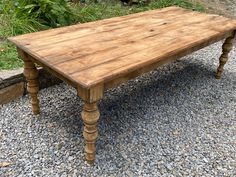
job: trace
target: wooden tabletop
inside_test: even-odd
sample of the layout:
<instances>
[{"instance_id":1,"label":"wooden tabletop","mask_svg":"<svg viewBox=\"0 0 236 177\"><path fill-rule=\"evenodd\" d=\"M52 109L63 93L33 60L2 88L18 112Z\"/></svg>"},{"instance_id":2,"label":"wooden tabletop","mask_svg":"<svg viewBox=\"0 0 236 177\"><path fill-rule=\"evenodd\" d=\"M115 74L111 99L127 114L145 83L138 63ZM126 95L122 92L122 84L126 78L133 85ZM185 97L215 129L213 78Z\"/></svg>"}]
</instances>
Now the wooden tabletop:
<instances>
[{"instance_id":1,"label":"wooden tabletop","mask_svg":"<svg viewBox=\"0 0 236 177\"><path fill-rule=\"evenodd\" d=\"M65 27L49 30L13 37L9 39L21 49L33 57L39 63L47 67L71 81L85 88L89 88L97 84L105 83L146 66L177 56L181 53L187 54L227 37L233 33L236 28L236 21L216 15L208 15L183 9L178 7L170 7L162 9L149 11L120 17Z\"/></svg>"}]
</instances>

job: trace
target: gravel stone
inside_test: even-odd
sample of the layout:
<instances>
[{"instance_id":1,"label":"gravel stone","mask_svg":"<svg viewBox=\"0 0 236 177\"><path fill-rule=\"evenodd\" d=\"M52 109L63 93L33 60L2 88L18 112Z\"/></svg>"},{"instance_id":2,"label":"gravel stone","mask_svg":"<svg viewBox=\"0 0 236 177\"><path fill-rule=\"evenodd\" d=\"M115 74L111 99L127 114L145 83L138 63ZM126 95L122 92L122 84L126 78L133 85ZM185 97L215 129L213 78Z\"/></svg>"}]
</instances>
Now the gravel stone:
<instances>
[{"instance_id":1,"label":"gravel stone","mask_svg":"<svg viewBox=\"0 0 236 177\"><path fill-rule=\"evenodd\" d=\"M135 79L105 93L105 97L99 104L101 116L98 126L100 136L97 142L97 157L95 165L91 166L84 161L84 141L82 135L82 122L80 114L82 109L82 102L76 95L76 90L65 84L61 84L47 89L41 90L39 94L41 111L40 116L34 116L31 111L28 95L0 107L0 162L10 162L9 166L0 168L0 176L6 177L11 176L101 176L204 176L236 176L236 56L235 48L230 54L230 59L225 67L225 71L221 80L214 79L214 75L219 62L218 60L221 53L222 41L197 52Z\"/></svg>"}]
</instances>

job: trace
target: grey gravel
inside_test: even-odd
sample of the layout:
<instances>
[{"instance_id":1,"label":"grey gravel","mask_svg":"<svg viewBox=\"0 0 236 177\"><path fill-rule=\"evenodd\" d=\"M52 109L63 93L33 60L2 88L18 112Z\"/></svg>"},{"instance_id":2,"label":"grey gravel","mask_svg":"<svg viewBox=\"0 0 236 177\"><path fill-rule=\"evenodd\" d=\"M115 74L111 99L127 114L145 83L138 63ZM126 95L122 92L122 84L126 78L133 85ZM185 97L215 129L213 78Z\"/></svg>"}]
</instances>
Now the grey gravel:
<instances>
[{"instance_id":1,"label":"grey gravel","mask_svg":"<svg viewBox=\"0 0 236 177\"><path fill-rule=\"evenodd\" d=\"M0 162L10 162L11 166L0 168L0 176L114 176L232 176L236 176L236 54L236 50L232 51L222 79L218 80L214 79L214 74L218 64L218 59L220 55L222 42L219 42L173 63L168 65L106 92L105 97L99 104L101 112L101 118L99 124L99 130L100 136L97 142L97 158L95 166L90 166L84 162L84 156L83 152L84 142L82 135L82 123L80 115L82 108L82 102L76 95L76 90L64 84L42 90L39 95L41 102L41 116L32 116L28 95L18 100L2 106L0 114Z\"/></svg>"}]
</instances>

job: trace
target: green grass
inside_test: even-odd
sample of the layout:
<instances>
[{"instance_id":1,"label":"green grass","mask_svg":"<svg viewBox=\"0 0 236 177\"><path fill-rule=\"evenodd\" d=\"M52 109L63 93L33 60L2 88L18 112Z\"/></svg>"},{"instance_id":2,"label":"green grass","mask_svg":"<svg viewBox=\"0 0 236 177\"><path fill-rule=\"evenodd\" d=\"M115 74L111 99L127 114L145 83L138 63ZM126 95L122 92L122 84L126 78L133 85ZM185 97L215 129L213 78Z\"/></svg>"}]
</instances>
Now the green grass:
<instances>
[{"instance_id":1,"label":"green grass","mask_svg":"<svg viewBox=\"0 0 236 177\"><path fill-rule=\"evenodd\" d=\"M16 16L12 14L13 15L6 15L0 14L0 70L8 70L18 68L23 66L23 62L19 59L17 54L16 47L11 43L7 41L7 37L13 36L21 34L33 32L47 28L46 26L42 25L34 19L24 16L19 17L21 18L16 18Z\"/></svg>"},{"instance_id":2,"label":"green grass","mask_svg":"<svg viewBox=\"0 0 236 177\"><path fill-rule=\"evenodd\" d=\"M152 9L161 8L169 6L174 5L198 11L204 11L203 7L199 5L194 5L186 0L152 0L148 5L142 4L132 6L132 7L128 6L124 6L119 3L112 2L102 3L90 3L82 6L78 4L76 5L71 5L72 9L76 16L76 22L80 22L83 23L112 17L125 15L129 14L148 10ZM27 17L17 18L13 15L3 17L2 15L0 18L0 37L5 42L0 42L0 70L5 69L12 69L21 67L23 64L21 60L17 56L15 46L11 44L5 40L7 37L30 32L37 31L42 29L51 28L42 25L34 19Z\"/></svg>"},{"instance_id":3,"label":"green grass","mask_svg":"<svg viewBox=\"0 0 236 177\"><path fill-rule=\"evenodd\" d=\"M149 3L149 4L144 5L146 4L135 5L131 7L129 6L124 6L119 3L103 3L99 4L95 3L92 3L86 6L82 7L80 5L76 5L72 6L74 11L77 16L78 22L85 23L83 22L88 22L112 17L126 15L128 14L140 12L153 9L162 8L174 5L193 10L200 11L204 11L203 7L197 4L198 5L193 5L193 4L186 0L154 0Z\"/></svg>"},{"instance_id":4,"label":"green grass","mask_svg":"<svg viewBox=\"0 0 236 177\"><path fill-rule=\"evenodd\" d=\"M7 37L25 33L28 33L38 31L38 29L43 29L40 24L39 24L31 19L26 19L20 18L22 19L17 19L13 17L7 16L2 17L0 21L0 39L1 37L0 44L0 70L8 69L6 70L22 67L23 63L18 57L17 55L16 48L14 45L7 41Z\"/></svg>"},{"instance_id":5,"label":"green grass","mask_svg":"<svg viewBox=\"0 0 236 177\"><path fill-rule=\"evenodd\" d=\"M17 56L17 54L15 46L14 46L8 42L5 41L0 43L0 69L5 69L10 70L8 69L18 68L22 66L22 62Z\"/></svg>"},{"instance_id":6,"label":"green grass","mask_svg":"<svg viewBox=\"0 0 236 177\"><path fill-rule=\"evenodd\" d=\"M122 4L114 4L110 3L104 4L92 3L86 6L75 5L73 6L73 10L77 17L78 22L79 22L83 23L97 20L119 16L126 15L130 13L129 7L125 6L120 5Z\"/></svg>"}]
</instances>

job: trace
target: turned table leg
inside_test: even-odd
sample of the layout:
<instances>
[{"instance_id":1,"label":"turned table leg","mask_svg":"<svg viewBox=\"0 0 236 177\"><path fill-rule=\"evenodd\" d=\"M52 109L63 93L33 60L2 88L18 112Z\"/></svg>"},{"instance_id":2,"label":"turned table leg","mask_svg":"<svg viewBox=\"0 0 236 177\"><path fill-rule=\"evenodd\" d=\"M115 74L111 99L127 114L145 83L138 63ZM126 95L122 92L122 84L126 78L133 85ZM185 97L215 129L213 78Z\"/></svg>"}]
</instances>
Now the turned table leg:
<instances>
[{"instance_id":1,"label":"turned table leg","mask_svg":"<svg viewBox=\"0 0 236 177\"><path fill-rule=\"evenodd\" d=\"M95 103L85 103L83 109L82 113L82 117L84 124L83 136L84 136L86 142L85 149L85 154L87 162L91 164L95 162L96 147L95 143L98 136L97 124L100 114L97 105L96 101Z\"/></svg>"},{"instance_id":2,"label":"turned table leg","mask_svg":"<svg viewBox=\"0 0 236 177\"><path fill-rule=\"evenodd\" d=\"M85 141L85 157L87 161L89 164L93 164L95 162L96 148L96 141L98 137L98 132L97 125L99 118L100 115L97 104L99 100L103 98L104 89L104 85L100 84L89 88L84 88L78 87L78 95L84 102L83 110L81 114L84 125L83 134Z\"/></svg>"},{"instance_id":3,"label":"turned table leg","mask_svg":"<svg viewBox=\"0 0 236 177\"><path fill-rule=\"evenodd\" d=\"M219 60L220 62L220 64L217 70L216 77L215 75L216 79L220 79L222 75L224 68L224 66L228 60L228 56L230 51L232 50L233 44L234 35L229 37L225 40L225 41L222 47L222 55L221 55Z\"/></svg>"},{"instance_id":4,"label":"turned table leg","mask_svg":"<svg viewBox=\"0 0 236 177\"><path fill-rule=\"evenodd\" d=\"M29 93L31 97L32 110L35 115L39 114L40 113L39 102L37 95L39 90L38 77L38 71L34 63L30 60L26 58L23 59L24 63L24 75L27 81L27 90Z\"/></svg>"}]
</instances>

